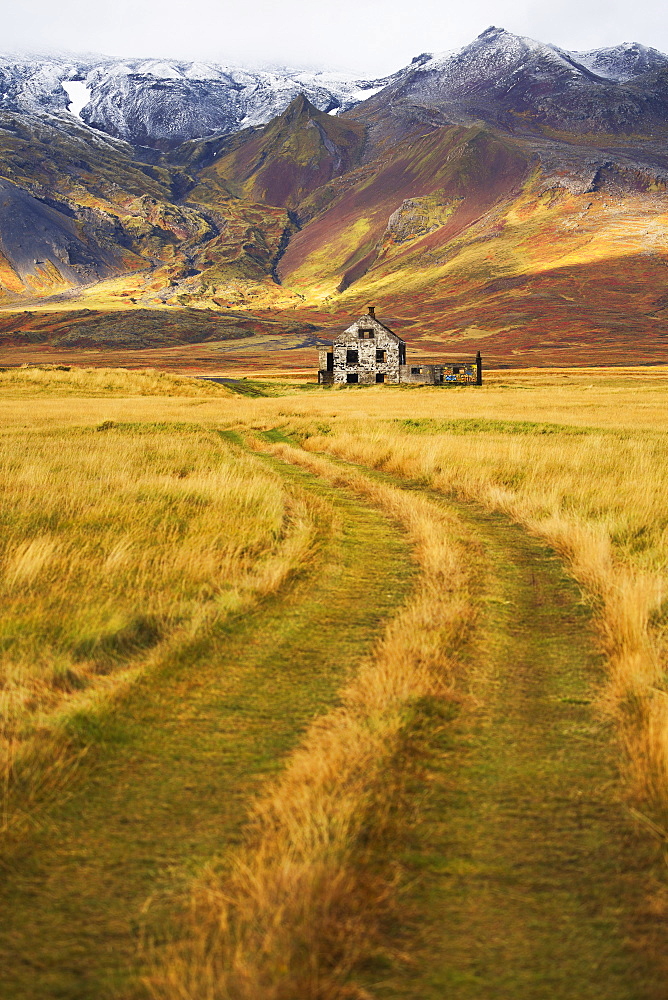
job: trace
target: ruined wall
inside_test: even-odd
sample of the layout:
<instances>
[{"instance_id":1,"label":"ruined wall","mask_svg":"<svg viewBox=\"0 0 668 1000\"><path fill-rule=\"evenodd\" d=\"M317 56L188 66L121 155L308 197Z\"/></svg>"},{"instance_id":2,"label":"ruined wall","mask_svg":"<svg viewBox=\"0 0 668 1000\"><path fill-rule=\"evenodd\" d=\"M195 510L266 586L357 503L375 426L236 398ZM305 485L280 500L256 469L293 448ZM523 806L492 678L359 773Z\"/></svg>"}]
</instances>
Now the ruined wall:
<instances>
[{"instance_id":1,"label":"ruined wall","mask_svg":"<svg viewBox=\"0 0 668 1000\"><path fill-rule=\"evenodd\" d=\"M399 383L399 370L403 352L403 344L374 318L366 316L354 323L336 338L333 347L333 370L335 383L349 383L349 376L357 376L357 384L374 384L379 381L392 384Z\"/></svg>"},{"instance_id":2,"label":"ruined wall","mask_svg":"<svg viewBox=\"0 0 668 1000\"><path fill-rule=\"evenodd\" d=\"M400 383L437 385L456 384L476 384L476 365L466 362L457 364L445 365L432 365L419 363L400 365Z\"/></svg>"},{"instance_id":3,"label":"ruined wall","mask_svg":"<svg viewBox=\"0 0 668 1000\"><path fill-rule=\"evenodd\" d=\"M332 365L332 348L319 347L318 352L319 363L318 380L319 384L332 384L334 380Z\"/></svg>"},{"instance_id":4,"label":"ruined wall","mask_svg":"<svg viewBox=\"0 0 668 1000\"><path fill-rule=\"evenodd\" d=\"M436 374L434 365L428 365L416 363L412 364L407 364L400 366L400 383L425 384L435 384Z\"/></svg>"}]
</instances>

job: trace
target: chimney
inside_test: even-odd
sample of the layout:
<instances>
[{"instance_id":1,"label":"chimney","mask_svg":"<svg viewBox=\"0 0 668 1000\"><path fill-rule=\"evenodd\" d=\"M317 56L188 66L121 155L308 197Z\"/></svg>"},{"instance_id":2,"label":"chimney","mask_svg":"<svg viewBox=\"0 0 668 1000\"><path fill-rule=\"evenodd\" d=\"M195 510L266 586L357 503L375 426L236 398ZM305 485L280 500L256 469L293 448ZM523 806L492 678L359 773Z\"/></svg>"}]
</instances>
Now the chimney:
<instances>
[{"instance_id":1,"label":"chimney","mask_svg":"<svg viewBox=\"0 0 668 1000\"><path fill-rule=\"evenodd\" d=\"M375 319L375 306L368 306L368 315L373 319Z\"/></svg>"}]
</instances>

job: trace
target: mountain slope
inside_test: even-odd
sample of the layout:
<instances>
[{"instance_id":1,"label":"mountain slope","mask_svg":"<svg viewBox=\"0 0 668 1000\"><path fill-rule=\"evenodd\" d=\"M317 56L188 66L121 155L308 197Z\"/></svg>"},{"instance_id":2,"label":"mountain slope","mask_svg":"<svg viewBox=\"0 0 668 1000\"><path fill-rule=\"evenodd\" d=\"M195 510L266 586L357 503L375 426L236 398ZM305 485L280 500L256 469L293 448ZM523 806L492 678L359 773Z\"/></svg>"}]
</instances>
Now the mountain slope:
<instances>
[{"instance_id":1,"label":"mountain slope","mask_svg":"<svg viewBox=\"0 0 668 1000\"><path fill-rule=\"evenodd\" d=\"M199 184L188 196L195 200L203 194L202 186L213 184L230 192L234 197L292 208L313 191L330 181L333 177L346 173L355 166L364 141L364 126L319 112L304 96L300 95L289 106L284 113L264 128L248 136L244 133L220 148L212 165L205 168L198 176Z\"/></svg>"},{"instance_id":2,"label":"mountain slope","mask_svg":"<svg viewBox=\"0 0 668 1000\"><path fill-rule=\"evenodd\" d=\"M54 292L74 285L90 283L134 268L139 270L145 263L139 256L120 246L111 234L104 234L100 225L80 220L63 205L60 210L39 200L7 181L0 180L0 240L3 280L10 291Z\"/></svg>"},{"instance_id":3,"label":"mountain slope","mask_svg":"<svg viewBox=\"0 0 668 1000\"><path fill-rule=\"evenodd\" d=\"M110 310L134 310L152 344L146 310L200 309L248 316L248 330L256 330L262 315L287 331L295 321L336 327L371 300L425 351L453 352L478 348L502 360L564 351L585 359L600 344L606 352L664 351L668 314L662 289L668 258L668 152L668 56L631 43L577 54L492 28L456 53L423 54L377 88L348 81L347 96L326 113L323 77L301 75L321 88L316 102L306 92L285 103L298 76L227 72L219 67L160 61L88 63L75 59L0 67L4 110L0 112L0 301L5 309L43 302L49 309L99 311L108 330ZM62 88L76 77L93 91L82 117L94 117L98 92L120 116L115 124L102 115L99 124L147 145L140 147L89 126L62 108L70 99ZM17 319L23 337L31 337L32 319ZM216 129L179 143L180 136ZM280 113L262 124L271 107ZM251 125L230 134L241 120ZM176 101L183 118L172 119Z\"/></svg>"},{"instance_id":4,"label":"mountain slope","mask_svg":"<svg viewBox=\"0 0 668 1000\"><path fill-rule=\"evenodd\" d=\"M158 302L192 292L190 278L202 272L206 263L219 262L232 280L238 277L255 284L269 278L288 218L284 211L253 211L251 207L222 193L211 205L178 203L177 194L195 183L179 166L142 163L128 144L92 130L65 113L41 116L0 112L0 180L2 199L0 206L0 302L10 305L136 272L140 272L111 297L120 301L140 296L145 287Z\"/></svg>"},{"instance_id":5,"label":"mountain slope","mask_svg":"<svg viewBox=\"0 0 668 1000\"><path fill-rule=\"evenodd\" d=\"M440 229L443 240L450 239L465 228L500 197L518 188L528 169L527 159L519 146L479 128L450 127L435 130L418 140L407 139L386 156L374 162L372 170L363 167L332 187L330 204L295 235L281 261L278 271L286 285L307 296L317 288L320 296L344 290L361 277L378 258L387 239L398 244Z\"/></svg>"}]
</instances>

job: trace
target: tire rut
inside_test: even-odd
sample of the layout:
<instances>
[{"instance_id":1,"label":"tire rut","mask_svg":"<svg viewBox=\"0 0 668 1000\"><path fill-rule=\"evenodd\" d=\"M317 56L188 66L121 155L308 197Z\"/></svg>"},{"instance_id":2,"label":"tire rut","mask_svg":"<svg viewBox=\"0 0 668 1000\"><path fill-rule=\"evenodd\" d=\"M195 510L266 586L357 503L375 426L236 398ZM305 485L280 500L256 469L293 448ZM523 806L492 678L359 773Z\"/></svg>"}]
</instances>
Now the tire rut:
<instances>
[{"instance_id":1,"label":"tire rut","mask_svg":"<svg viewBox=\"0 0 668 1000\"><path fill-rule=\"evenodd\" d=\"M260 781L275 772L314 716L330 707L351 669L368 650L408 592L414 570L406 543L386 516L345 492L331 488L303 472L281 466L282 473L297 489L314 491L330 511L320 526L320 548L312 568L280 593L243 617L189 643L155 671L137 682L125 699L99 717L96 745L67 797L39 819L40 826L17 854L0 888L0 911L11 916L0 932L1 997L10 1000L128 1000L145 995L138 982L138 946L147 927L151 936L163 934L173 912L174 898L205 863L239 840L248 805Z\"/></svg>"},{"instance_id":2,"label":"tire rut","mask_svg":"<svg viewBox=\"0 0 668 1000\"><path fill-rule=\"evenodd\" d=\"M483 545L485 562L481 596L485 611L468 655L467 676L477 709L463 709L454 725L433 730L424 774L414 793L430 787L403 859L411 887L403 899L409 930L401 936L401 948L414 956L411 968L374 985L378 997L468 1000L651 1000L667 997L665 980L648 955L656 945L657 926L647 914L645 896L651 884L652 850L641 846L621 800L614 758L614 739L594 705L603 670L589 608L555 554L508 519L464 504L450 503Z\"/></svg>"}]
</instances>

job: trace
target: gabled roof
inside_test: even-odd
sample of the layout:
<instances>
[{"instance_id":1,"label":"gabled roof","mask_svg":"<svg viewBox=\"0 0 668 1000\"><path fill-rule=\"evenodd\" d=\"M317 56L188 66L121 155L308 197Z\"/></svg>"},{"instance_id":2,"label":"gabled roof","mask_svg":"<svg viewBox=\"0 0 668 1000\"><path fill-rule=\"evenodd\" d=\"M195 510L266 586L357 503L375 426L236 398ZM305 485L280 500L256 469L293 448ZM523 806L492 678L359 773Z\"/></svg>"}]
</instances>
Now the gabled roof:
<instances>
[{"instance_id":1,"label":"gabled roof","mask_svg":"<svg viewBox=\"0 0 668 1000\"><path fill-rule=\"evenodd\" d=\"M399 343L403 344L406 342L387 326L369 313L360 317L333 339L335 344L339 338L343 338L345 334L352 332L362 326L366 328L373 327L380 328L392 337Z\"/></svg>"}]
</instances>

